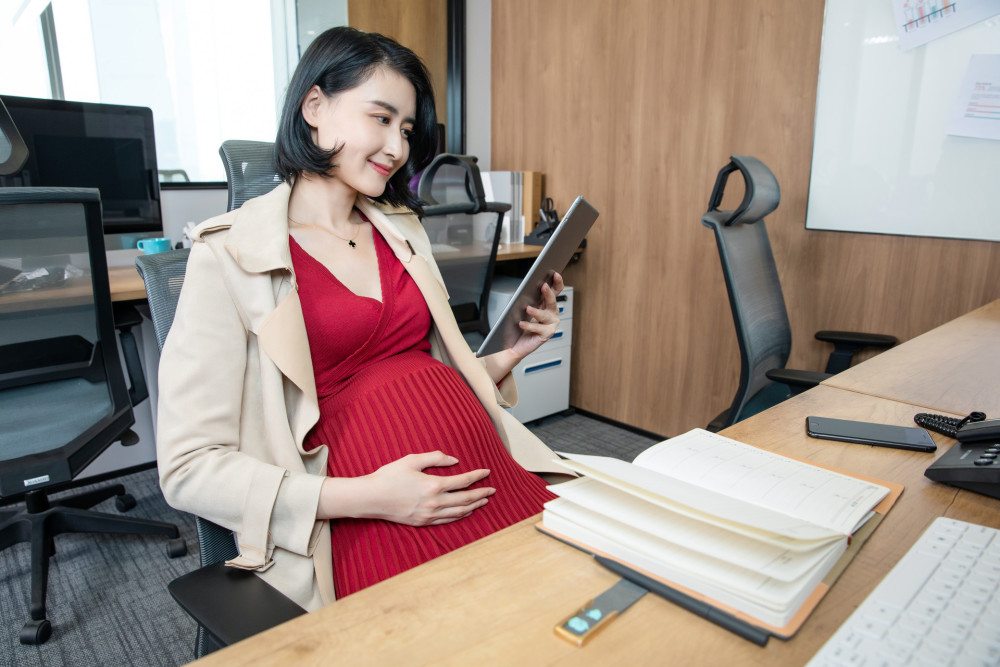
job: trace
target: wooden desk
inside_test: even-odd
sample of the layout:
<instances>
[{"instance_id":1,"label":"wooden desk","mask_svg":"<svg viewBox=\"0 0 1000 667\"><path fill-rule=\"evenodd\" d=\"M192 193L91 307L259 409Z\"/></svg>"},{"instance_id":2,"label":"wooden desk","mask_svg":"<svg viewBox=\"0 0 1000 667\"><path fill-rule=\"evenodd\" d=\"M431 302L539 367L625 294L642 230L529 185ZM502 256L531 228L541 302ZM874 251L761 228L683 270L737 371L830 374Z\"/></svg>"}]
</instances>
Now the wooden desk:
<instances>
[{"instance_id":1,"label":"wooden desk","mask_svg":"<svg viewBox=\"0 0 1000 667\"><path fill-rule=\"evenodd\" d=\"M922 474L934 455L811 439L804 434L804 419L809 413L909 425L915 406L829 387L818 387L725 431L728 436L786 454L847 470L902 482L907 487L897 504L794 639L787 641L772 639L764 649L649 594L581 650L557 638L551 628L566 615L613 584L617 579L586 555L534 531L536 517L208 657L205 665L324 664L334 659L345 664L459 665L464 664L587 665L623 664L802 665L821 646L936 516L946 515L1000 528L1000 501L930 482ZM935 435L938 444L947 447L952 440Z\"/></svg>"},{"instance_id":2,"label":"wooden desk","mask_svg":"<svg viewBox=\"0 0 1000 667\"><path fill-rule=\"evenodd\" d=\"M323 664L333 660L347 664L444 664L604 665L608 664L803 665L892 567L936 516L947 516L1000 528L1000 501L929 481L922 473L936 455L807 438L805 416L816 415L909 425L920 406L830 386L819 386L724 431L724 435L770 450L845 470L903 483L906 489L887 517L792 641L773 639L762 649L650 594L583 648L576 648L554 636L552 627L580 605L610 587L617 579L583 553L538 533L533 527L538 517L521 523L206 658L204 665ZM924 378L935 382L942 400L966 390L967 376L950 372ZM857 383L878 381L888 368L868 361L854 369ZM894 355L904 368L914 363L910 356L926 353L925 342L901 345ZM995 342L976 337L965 345L988 355ZM967 323L948 329L962 342L968 330ZM934 433L941 452L955 442ZM942 350L954 349L945 336L936 335ZM971 329L984 314L975 311Z\"/></svg>"},{"instance_id":3,"label":"wooden desk","mask_svg":"<svg viewBox=\"0 0 1000 667\"><path fill-rule=\"evenodd\" d=\"M963 417L974 410L982 411L991 417L1000 417L1000 392L995 390L1000 379L1000 303L999 299L876 356L825 381L824 385L915 404L922 407L922 411L955 413Z\"/></svg>"},{"instance_id":4,"label":"wooden desk","mask_svg":"<svg viewBox=\"0 0 1000 667\"><path fill-rule=\"evenodd\" d=\"M118 266L109 268L109 272L112 300L119 301L142 300L146 298L145 287L142 280L134 266ZM526 245L522 243L501 244L498 250L497 261L509 261L536 257L541 252L541 246Z\"/></svg>"},{"instance_id":5,"label":"wooden desk","mask_svg":"<svg viewBox=\"0 0 1000 667\"><path fill-rule=\"evenodd\" d=\"M112 301L146 300L145 285L136 268L133 264L132 266L118 266L109 268L109 273Z\"/></svg>"},{"instance_id":6,"label":"wooden desk","mask_svg":"<svg viewBox=\"0 0 1000 667\"><path fill-rule=\"evenodd\" d=\"M0 297L0 313L35 309L58 308L91 303L94 297L89 273L81 277L73 278L56 288L6 294ZM145 300L146 296L144 283L134 266L116 266L108 269L112 301Z\"/></svg>"}]
</instances>

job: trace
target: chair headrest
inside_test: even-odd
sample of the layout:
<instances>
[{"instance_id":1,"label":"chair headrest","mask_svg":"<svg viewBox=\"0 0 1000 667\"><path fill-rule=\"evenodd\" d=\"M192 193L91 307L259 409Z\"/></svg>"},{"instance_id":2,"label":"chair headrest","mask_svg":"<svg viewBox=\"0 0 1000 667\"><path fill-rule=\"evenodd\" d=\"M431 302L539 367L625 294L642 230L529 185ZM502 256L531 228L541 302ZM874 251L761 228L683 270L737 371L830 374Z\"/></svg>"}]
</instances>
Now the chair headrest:
<instances>
[{"instance_id":1,"label":"chair headrest","mask_svg":"<svg viewBox=\"0 0 1000 667\"><path fill-rule=\"evenodd\" d=\"M443 153L436 156L424 171L418 185L418 197L430 206L424 208L432 208L436 214L462 213L478 213L486 209L487 202L476 157L469 155L462 155ZM438 202L432 194L434 177L441 168L446 165L456 166L465 170L465 189L469 200L458 202Z\"/></svg>"},{"instance_id":2,"label":"chair headrest","mask_svg":"<svg viewBox=\"0 0 1000 667\"><path fill-rule=\"evenodd\" d=\"M722 224L730 226L740 223L754 224L776 209L780 202L780 190L777 180L769 168L756 158L748 156L732 155L730 163L720 170L710 199L708 212L718 211L718 207L722 200L729 174L737 170L744 176L745 192L741 205Z\"/></svg>"}]
</instances>

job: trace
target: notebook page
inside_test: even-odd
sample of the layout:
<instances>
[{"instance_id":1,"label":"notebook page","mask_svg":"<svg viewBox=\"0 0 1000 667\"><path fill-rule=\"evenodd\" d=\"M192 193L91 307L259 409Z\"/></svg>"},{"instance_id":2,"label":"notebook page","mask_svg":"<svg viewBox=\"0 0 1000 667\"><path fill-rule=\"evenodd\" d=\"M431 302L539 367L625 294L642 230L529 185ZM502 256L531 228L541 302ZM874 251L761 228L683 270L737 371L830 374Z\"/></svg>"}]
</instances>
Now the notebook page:
<instances>
[{"instance_id":1,"label":"notebook page","mask_svg":"<svg viewBox=\"0 0 1000 667\"><path fill-rule=\"evenodd\" d=\"M672 478L713 490L761 507L781 511L840 533L849 534L871 509L890 492L888 488L781 456L701 429L694 430L653 446L636 457L634 464Z\"/></svg>"},{"instance_id":2,"label":"notebook page","mask_svg":"<svg viewBox=\"0 0 1000 667\"><path fill-rule=\"evenodd\" d=\"M588 477L582 477L575 480L548 487L552 491L573 504L632 527L668 544L672 544L694 552L706 554L721 561L782 581L792 581L804 575L824 557L827 543L810 543L815 547L808 551L796 551L751 537L668 510Z\"/></svg>"},{"instance_id":3,"label":"notebook page","mask_svg":"<svg viewBox=\"0 0 1000 667\"><path fill-rule=\"evenodd\" d=\"M809 521L753 504L734 502L732 497L714 490L702 488L627 462L607 457L559 453L567 458L559 463L574 471L678 513L726 528L735 532L792 549L805 550L815 548L815 541L828 541L846 535L814 524Z\"/></svg>"},{"instance_id":4,"label":"notebook page","mask_svg":"<svg viewBox=\"0 0 1000 667\"><path fill-rule=\"evenodd\" d=\"M840 542L828 545L824 550L824 558L795 582L784 582L669 545L658 544L647 535L601 515L590 512L560 499L547 503L543 516L543 526L669 581L691 589L778 627L784 626L836 560L845 552L847 538L841 538Z\"/></svg>"}]
</instances>

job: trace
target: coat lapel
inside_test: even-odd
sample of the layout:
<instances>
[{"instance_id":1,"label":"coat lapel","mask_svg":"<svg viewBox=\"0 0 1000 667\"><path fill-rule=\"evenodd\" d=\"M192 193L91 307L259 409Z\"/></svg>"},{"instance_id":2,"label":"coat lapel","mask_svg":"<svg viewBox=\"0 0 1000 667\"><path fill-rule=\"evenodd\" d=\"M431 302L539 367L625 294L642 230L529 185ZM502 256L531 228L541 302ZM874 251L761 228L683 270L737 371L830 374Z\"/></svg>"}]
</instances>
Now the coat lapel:
<instances>
[{"instance_id":1,"label":"coat lapel","mask_svg":"<svg viewBox=\"0 0 1000 667\"><path fill-rule=\"evenodd\" d=\"M297 292L291 291L277 303L274 309L263 321L257 334L262 351L301 392L307 400L303 408L290 413L292 430L296 443L300 448L309 430L318 420L319 408L308 338Z\"/></svg>"},{"instance_id":2,"label":"coat lapel","mask_svg":"<svg viewBox=\"0 0 1000 667\"><path fill-rule=\"evenodd\" d=\"M259 303L247 303L250 326L257 335L262 351L299 390L306 401L290 414L291 424L296 443L300 447L308 431L316 422L319 415L318 400L307 333L293 274L288 239L287 210L291 187L283 182L270 193L248 201L236 213L236 217L225 242L225 248L244 271L260 280L269 282L269 289L254 290L252 294L271 294L270 298Z\"/></svg>"}]
</instances>

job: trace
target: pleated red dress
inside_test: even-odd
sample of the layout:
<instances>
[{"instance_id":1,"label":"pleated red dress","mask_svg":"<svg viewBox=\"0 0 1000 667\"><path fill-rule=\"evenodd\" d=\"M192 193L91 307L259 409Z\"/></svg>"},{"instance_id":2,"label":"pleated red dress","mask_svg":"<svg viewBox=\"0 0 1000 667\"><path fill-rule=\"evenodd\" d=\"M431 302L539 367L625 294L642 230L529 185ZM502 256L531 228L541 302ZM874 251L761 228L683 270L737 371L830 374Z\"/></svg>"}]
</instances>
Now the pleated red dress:
<instances>
[{"instance_id":1,"label":"pleated red dress","mask_svg":"<svg viewBox=\"0 0 1000 667\"><path fill-rule=\"evenodd\" d=\"M428 336L432 320L420 291L377 230L373 234L381 277L382 301L356 295L290 238L291 253L309 342L319 398L320 418L305 440L306 450L325 444L329 447L328 475L335 477L363 476L406 455L439 450L460 460L452 467L424 469L427 474L452 475L483 467L492 470L488 478L469 487L490 486L498 489L486 505L465 518L438 526L414 527L382 520L338 519L331 521L335 591L341 598L540 512L543 503L553 498L544 481L520 467L509 455L484 408L458 373L431 357Z\"/></svg>"}]
</instances>

